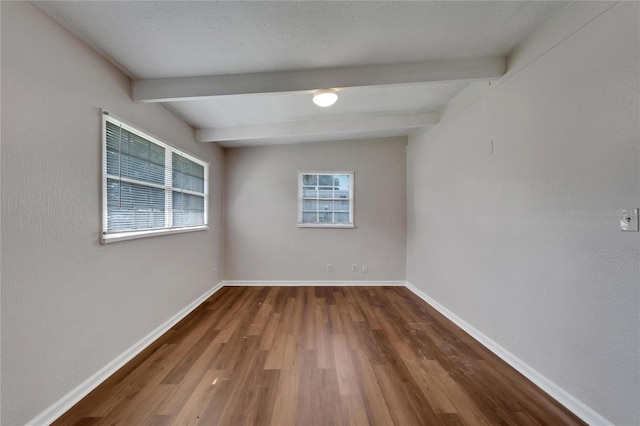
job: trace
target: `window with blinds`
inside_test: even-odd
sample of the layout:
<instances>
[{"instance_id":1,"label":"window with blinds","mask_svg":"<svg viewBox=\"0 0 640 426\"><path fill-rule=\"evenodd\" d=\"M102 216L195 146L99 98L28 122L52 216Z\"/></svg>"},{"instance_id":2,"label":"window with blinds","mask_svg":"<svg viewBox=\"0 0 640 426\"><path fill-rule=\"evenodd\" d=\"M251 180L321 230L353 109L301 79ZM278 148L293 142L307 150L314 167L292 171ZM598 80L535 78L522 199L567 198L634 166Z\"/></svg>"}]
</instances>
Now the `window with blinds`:
<instances>
[{"instance_id":1,"label":"window with blinds","mask_svg":"<svg viewBox=\"0 0 640 426\"><path fill-rule=\"evenodd\" d=\"M206 229L207 219L207 186L208 164L165 143L105 113L103 117L104 128L103 177L103 242L182 231Z\"/></svg>"},{"instance_id":2,"label":"window with blinds","mask_svg":"<svg viewBox=\"0 0 640 426\"><path fill-rule=\"evenodd\" d=\"M354 228L353 211L353 172L300 172L298 178L299 193L298 198L299 205L298 212L298 227L317 227Z\"/></svg>"}]
</instances>

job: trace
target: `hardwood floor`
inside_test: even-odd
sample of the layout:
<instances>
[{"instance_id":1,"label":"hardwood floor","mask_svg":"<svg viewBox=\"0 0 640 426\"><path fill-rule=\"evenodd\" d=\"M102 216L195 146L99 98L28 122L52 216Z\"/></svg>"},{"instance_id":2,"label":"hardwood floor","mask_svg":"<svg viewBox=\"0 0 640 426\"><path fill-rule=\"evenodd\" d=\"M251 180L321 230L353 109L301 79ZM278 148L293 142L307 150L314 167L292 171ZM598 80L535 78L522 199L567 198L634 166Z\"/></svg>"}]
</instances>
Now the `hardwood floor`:
<instances>
[{"instance_id":1,"label":"hardwood floor","mask_svg":"<svg viewBox=\"0 0 640 426\"><path fill-rule=\"evenodd\" d=\"M584 424L550 397L404 287L224 287L54 423L58 425L378 425L572 425Z\"/></svg>"}]
</instances>

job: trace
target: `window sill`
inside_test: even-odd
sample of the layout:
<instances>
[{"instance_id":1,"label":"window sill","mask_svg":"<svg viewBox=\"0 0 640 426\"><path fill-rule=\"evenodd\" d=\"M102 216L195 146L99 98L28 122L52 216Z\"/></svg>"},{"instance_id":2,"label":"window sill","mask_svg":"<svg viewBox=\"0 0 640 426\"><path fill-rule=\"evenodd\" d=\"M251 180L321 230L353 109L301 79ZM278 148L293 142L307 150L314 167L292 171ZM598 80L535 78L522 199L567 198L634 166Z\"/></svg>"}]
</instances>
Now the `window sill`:
<instances>
[{"instance_id":1,"label":"window sill","mask_svg":"<svg viewBox=\"0 0 640 426\"><path fill-rule=\"evenodd\" d=\"M336 228L351 229L355 228L355 225L351 223L349 224L330 224L308 223L299 223L298 222L297 227L302 228Z\"/></svg>"},{"instance_id":2,"label":"window sill","mask_svg":"<svg viewBox=\"0 0 640 426\"><path fill-rule=\"evenodd\" d=\"M135 239L164 235L208 230L210 228L206 225L200 225L200 226L166 229L162 229L148 230L125 232L109 234L103 234L101 237L101 243L104 244Z\"/></svg>"}]
</instances>

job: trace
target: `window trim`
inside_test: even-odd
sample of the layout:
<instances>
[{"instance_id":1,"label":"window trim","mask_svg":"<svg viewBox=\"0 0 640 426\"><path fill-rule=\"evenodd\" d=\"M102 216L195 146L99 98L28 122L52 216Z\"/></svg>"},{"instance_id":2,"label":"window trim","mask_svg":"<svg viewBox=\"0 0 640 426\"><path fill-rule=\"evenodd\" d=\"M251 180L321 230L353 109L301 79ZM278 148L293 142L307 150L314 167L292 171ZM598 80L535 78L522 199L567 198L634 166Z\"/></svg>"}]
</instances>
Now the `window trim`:
<instances>
[{"instance_id":1,"label":"window trim","mask_svg":"<svg viewBox=\"0 0 640 426\"><path fill-rule=\"evenodd\" d=\"M164 235L200 231L207 230L209 229L208 225L197 225L197 226L178 228L158 228L149 230L135 231L126 231L115 233L103 234L100 241L104 244L120 241L132 240L133 239L148 237Z\"/></svg>"},{"instance_id":2,"label":"window trim","mask_svg":"<svg viewBox=\"0 0 640 426\"><path fill-rule=\"evenodd\" d=\"M318 171L306 170L304 171L298 171L298 201L297 224L297 228L323 228L346 229L351 229L355 228L354 200L355 196L354 191L354 181L355 171ZM303 180L302 176L307 174L328 175L347 175L350 177L349 182L349 223L302 223L303 207Z\"/></svg>"},{"instance_id":3,"label":"window trim","mask_svg":"<svg viewBox=\"0 0 640 426\"><path fill-rule=\"evenodd\" d=\"M182 150L177 148L161 139L121 118L102 109L102 115L101 174L101 191L102 209L100 243L105 244L115 242L162 235L208 230L209 196L209 163ZM204 167L204 192L202 193L187 190L183 192L195 194L199 196L204 195L204 201L203 224L191 226L175 227L167 227L147 229L112 232L107 231L108 202L107 197L107 182L111 175L107 174L107 125L108 121L155 144L162 146L165 150L165 156L171 158L172 154L176 153ZM170 204L167 198L171 197L172 183L172 173L165 170L165 185L160 185L148 182L142 183L147 186L165 189L165 207ZM172 210L165 209L165 225L172 220ZM135 179L117 177L120 181L137 183Z\"/></svg>"}]
</instances>

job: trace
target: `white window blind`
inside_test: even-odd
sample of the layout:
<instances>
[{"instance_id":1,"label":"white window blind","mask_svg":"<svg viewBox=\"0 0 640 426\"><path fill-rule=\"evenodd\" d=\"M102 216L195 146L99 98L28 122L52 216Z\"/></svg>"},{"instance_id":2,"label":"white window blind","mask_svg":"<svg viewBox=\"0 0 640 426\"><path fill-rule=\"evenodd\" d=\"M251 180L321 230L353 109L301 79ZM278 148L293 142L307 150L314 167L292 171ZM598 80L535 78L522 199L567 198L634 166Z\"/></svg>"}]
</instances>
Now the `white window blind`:
<instances>
[{"instance_id":1,"label":"white window blind","mask_svg":"<svg viewBox=\"0 0 640 426\"><path fill-rule=\"evenodd\" d=\"M341 227L354 228L353 211L353 172L300 172L298 179L299 194L298 227Z\"/></svg>"},{"instance_id":2,"label":"white window blind","mask_svg":"<svg viewBox=\"0 0 640 426\"><path fill-rule=\"evenodd\" d=\"M207 222L207 186L208 164L165 143L111 116L104 113L103 209L103 241L107 242L110 238L117 239L118 235L137 236L155 235L162 230L174 230L205 226Z\"/></svg>"}]
</instances>

